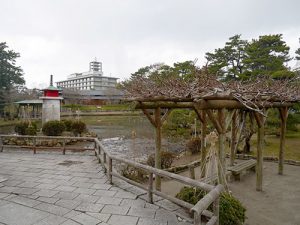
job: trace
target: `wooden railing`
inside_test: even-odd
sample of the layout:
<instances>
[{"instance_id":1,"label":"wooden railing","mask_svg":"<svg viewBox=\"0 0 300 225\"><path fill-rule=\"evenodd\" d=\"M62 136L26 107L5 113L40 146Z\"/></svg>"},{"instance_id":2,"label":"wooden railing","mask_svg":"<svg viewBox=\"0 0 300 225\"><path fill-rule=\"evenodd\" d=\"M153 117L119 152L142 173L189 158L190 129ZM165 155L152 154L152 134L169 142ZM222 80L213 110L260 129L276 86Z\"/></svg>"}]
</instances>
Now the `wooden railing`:
<instances>
[{"instance_id":1,"label":"wooden railing","mask_svg":"<svg viewBox=\"0 0 300 225\"><path fill-rule=\"evenodd\" d=\"M201 225L203 220L202 219L203 215L210 220L206 223L210 225L219 224L219 203L220 195L223 190L223 186L221 185L215 186L200 182L190 178L181 176L173 173L168 172L164 170L158 169L123 158L109 153L98 139L95 139L95 153L100 163L101 163L107 174L109 182L112 184L112 177L114 176L123 180L144 190L148 191L148 202L153 204L153 194L155 194L171 201L183 207L188 209L194 213L194 225ZM154 175L157 176L175 180L184 184L194 187L199 188L204 191L209 192L195 205L191 204L164 193L153 188ZM139 169L141 169L148 173L149 178L148 182L146 186L142 184L135 181L129 179L123 176L113 169L113 160L117 163L123 163ZM212 211L207 210L211 204L212 206L213 204Z\"/></svg>"},{"instance_id":2,"label":"wooden railing","mask_svg":"<svg viewBox=\"0 0 300 225\"><path fill-rule=\"evenodd\" d=\"M38 149L61 149L63 154L65 154L66 150L93 150L99 161L103 167L111 185L113 181L112 177L116 177L147 191L148 199L148 203L153 203L153 194L155 194L171 201L181 206L190 210L194 215L194 225L204 225L202 216L208 219L207 225L219 225L219 203L220 195L223 190L223 186L219 185L215 186L208 184L186 177L181 176L177 174L171 173L164 170L158 169L127 159L111 154L97 138L85 137L64 137L42 136L26 136L4 135L0 135L0 151L3 151L3 147L16 148L32 148L35 155ZM163 178L171 179L196 188L199 188L208 193L195 205L191 204L176 198L161 191L155 190L153 186L154 176L165 177ZM145 185L129 179L116 171L113 167L113 161L116 163L123 163L142 170L148 173L149 178L147 184ZM8 145L3 144L3 138L26 138L32 140L32 145L28 146ZM69 139L73 140L90 141L94 142L92 148L77 148L73 146L67 147L65 143ZM38 139L43 140L49 140L54 139L62 141L62 146L60 147L39 146L36 144ZM208 209L212 205L212 210Z\"/></svg>"}]
</instances>

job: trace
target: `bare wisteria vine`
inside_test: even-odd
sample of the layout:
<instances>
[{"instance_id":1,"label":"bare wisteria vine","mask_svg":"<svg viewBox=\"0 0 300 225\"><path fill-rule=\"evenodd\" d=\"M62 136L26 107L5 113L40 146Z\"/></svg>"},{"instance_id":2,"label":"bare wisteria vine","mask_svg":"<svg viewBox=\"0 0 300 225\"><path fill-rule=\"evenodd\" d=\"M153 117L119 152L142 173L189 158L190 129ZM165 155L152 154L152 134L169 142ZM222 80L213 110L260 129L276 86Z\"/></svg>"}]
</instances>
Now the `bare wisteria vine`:
<instances>
[{"instance_id":1,"label":"bare wisteria vine","mask_svg":"<svg viewBox=\"0 0 300 225\"><path fill-rule=\"evenodd\" d=\"M263 106L267 103L271 103L275 102L279 103L292 102L300 102L300 78L288 79L282 79L278 80L264 77L259 77L255 79L244 81L233 81L223 82L216 77L200 71L196 74L194 79L187 80L170 76L162 78L158 76L153 78L137 77L128 82L124 86L127 99L139 99L143 101L155 101L155 99L165 99L177 101L198 101L202 99L226 99L230 100L234 99L238 101L246 107L252 110L259 111L259 106Z\"/></svg>"}]
</instances>

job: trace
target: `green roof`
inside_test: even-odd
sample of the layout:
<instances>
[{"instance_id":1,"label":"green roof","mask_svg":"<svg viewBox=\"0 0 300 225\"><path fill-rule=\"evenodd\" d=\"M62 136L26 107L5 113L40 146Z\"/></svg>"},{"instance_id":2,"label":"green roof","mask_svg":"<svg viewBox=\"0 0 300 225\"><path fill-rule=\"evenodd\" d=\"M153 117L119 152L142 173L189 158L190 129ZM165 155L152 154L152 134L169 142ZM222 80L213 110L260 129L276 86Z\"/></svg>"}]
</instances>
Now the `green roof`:
<instances>
[{"instance_id":1,"label":"green roof","mask_svg":"<svg viewBox=\"0 0 300 225\"><path fill-rule=\"evenodd\" d=\"M63 89L52 86L50 86L42 90L55 90L60 91Z\"/></svg>"}]
</instances>

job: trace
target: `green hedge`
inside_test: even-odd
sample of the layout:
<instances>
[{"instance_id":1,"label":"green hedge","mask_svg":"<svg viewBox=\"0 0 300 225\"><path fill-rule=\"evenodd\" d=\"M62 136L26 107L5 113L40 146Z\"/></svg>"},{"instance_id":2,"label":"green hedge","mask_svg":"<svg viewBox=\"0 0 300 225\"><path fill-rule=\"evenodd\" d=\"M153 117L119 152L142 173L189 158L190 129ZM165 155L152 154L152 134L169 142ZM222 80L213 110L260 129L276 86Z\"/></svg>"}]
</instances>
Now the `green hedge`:
<instances>
[{"instance_id":1,"label":"green hedge","mask_svg":"<svg viewBox=\"0 0 300 225\"><path fill-rule=\"evenodd\" d=\"M230 194L226 192L225 192L221 194L220 203L220 224L223 225L242 225L244 222L246 218L245 214L246 210L239 200L234 197ZM178 198L182 200L190 203L194 205L206 194L205 192L197 188L187 187L183 187L180 191L176 196ZM209 209L212 210L212 208Z\"/></svg>"},{"instance_id":2,"label":"green hedge","mask_svg":"<svg viewBox=\"0 0 300 225\"><path fill-rule=\"evenodd\" d=\"M64 122L56 120L52 121L49 121L44 124L42 128L43 133L48 136L61 136L61 135L66 129Z\"/></svg>"},{"instance_id":3,"label":"green hedge","mask_svg":"<svg viewBox=\"0 0 300 225\"><path fill-rule=\"evenodd\" d=\"M86 131L86 124L84 122L80 121L73 121L72 126L71 124L71 129L73 133L77 136L77 135L81 135L82 133Z\"/></svg>"},{"instance_id":4,"label":"green hedge","mask_svg":"<svg viewBox=\"0 0 300 225\"><path fill-rule=\"evenodd\" d=\"M25 121L23 121L21 122L17 124L16 124L15 128L15 132L20 135L36 135L37 133L37 124L33 122Z\"/></svg>"}]
</instances>

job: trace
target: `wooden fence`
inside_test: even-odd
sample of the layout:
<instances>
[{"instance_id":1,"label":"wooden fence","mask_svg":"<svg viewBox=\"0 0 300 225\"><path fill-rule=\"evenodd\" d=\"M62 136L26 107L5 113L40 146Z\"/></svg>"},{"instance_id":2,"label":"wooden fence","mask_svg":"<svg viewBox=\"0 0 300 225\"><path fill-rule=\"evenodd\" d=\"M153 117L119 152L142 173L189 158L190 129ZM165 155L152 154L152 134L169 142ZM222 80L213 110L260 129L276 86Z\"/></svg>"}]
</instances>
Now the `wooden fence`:
<instances>
[{"instance_id":1,"label":"wooden fence","mask_svg":"<svg viewBox=\"0 0 300 225\"><path fill-rule=\"evenodd\" d=\"M219 207L220 195L224 188L220 185L215 186L208 184L186 177L163 170L154 168L140 163L111 154L102 144L97 138L85 137L64 137L42 136L28 136L6 135L0 135L0 151L3 151L3 147L16 148L31 148L35 155L38 149L60 149L64 155L67 150L90 150L95 151L95 155L103 167L110 183L113 184L113 177L116 177L142 189L147 191L148 195L148 202L153 204L153 194L155 194L171 201L181 206L190 210L194 215L194 225L200 225L204 224L211 225L219 225ZM153 181L157 176L175 180L184 184L201 189L208 193L195 205L186 202L164 193L162 191L154 189ZM149 178L147 185L142 184L127 178L113 169L113 161L116 163L123 163L142 170L146 172ZM28 146L8 145L4 145L3 140L6 138L26 138L32 140L32 145ZM94 143L92 148L84 148L66 147L66 140L71 140L90 141ZM37 145L37 140L54 140L58 140L62 142L62 146L58 147L40 146ZM208 209L211 205L213 206L211 211ZM203 222L205 218L208 222Z\"/></svg>"}]
</instances>

